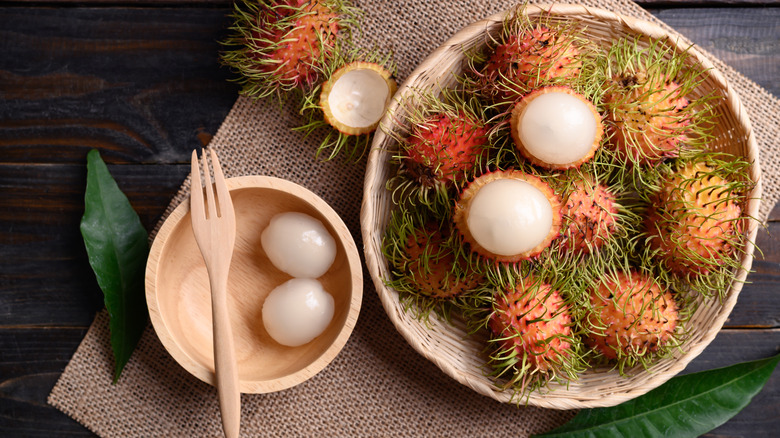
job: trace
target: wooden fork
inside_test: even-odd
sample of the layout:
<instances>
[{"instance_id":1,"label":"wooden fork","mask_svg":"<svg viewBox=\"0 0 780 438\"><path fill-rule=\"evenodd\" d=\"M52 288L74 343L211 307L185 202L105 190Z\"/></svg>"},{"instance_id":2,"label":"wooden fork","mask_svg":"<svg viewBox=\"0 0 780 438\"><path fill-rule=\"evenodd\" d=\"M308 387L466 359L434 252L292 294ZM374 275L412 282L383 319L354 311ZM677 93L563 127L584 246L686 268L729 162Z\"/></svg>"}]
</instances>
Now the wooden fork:
<instances>
[{"instance_id":1,"label":"wooden fork","mask_svg":"<svg viewBox=\"0 0 780 438\"><path fill-rule=\"evenodd\" d=\"M205 149L202 158L202 176L199 170L197 152L193 150L191 162L192 169L191 174L192 179L190 205L192 226L196 241L204 258L210 281L212 304L213 336L216 382L223 428L226 437L230 438L239 437L240 421L240 395L236 360L227 304L227 287L228 273L234 247L236 228L234 209L216 153L212 148L210 152L215 181L212 186ZM205 182L206 201L204 206L204 189L201 185L201 175Z\"/></svg>"}]
</instances>

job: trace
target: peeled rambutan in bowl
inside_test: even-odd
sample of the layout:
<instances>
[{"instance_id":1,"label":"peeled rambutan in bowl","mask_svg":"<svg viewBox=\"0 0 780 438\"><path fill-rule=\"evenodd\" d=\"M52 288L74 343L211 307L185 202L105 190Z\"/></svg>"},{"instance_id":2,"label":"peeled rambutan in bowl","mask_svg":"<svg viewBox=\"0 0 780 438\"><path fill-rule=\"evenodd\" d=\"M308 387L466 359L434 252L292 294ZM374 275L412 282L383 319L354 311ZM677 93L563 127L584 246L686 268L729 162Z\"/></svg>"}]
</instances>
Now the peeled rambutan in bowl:
<instances>
[{"instance_id":1,"label":"peeled rambutan in bowl","mask_svg":"<svg viewBox=\"0 0 780 438\"><path fill-rule=\"evenodd\" d=\"M675 34L650 23L584 5L522 6L468 25L431 53L400 86L376 132L367 165L361 221L367 267L388 317L410 345L452 378L479 393L502 402L556 409L574 409L612 406L644 394L680 372L711 343L730 314L752 265L761 187L758 150L746 112L734 90L706 57ZM576 132L560 132L561 144L584 144L582 158L564 159L565 166L544 162L544 156L530 158L513 144L512 108L527 94L547 86L572 88L571 97L549 99L551 130L573 125ZM539 210L555 228L543 224L535 251L513 253L511 233L540 226L504 225L504 217L488 217L484 223L502 253L493 259L490 251L471 251L475 245L470 216L491 211L487 192L478 202L483 187L497 187L496 179L509 191L518 186L514 201L532 221L535 209L521 205L531 192L546 207ZM595 107L604 123L604 136L578 138L576 123L563 123L554 105L579 100ZM410 298L418 278L479 279L466 282L458 297L429 291ZM421 154L411 152L410 140L422 129L448 132ZM443 240L430 245L414 240L416 223L435 228ZM472 130L447 128L436 120L480 127L478 142ZM569 235L589 223L584 243L573 245ZM436 178L444 168L458 171L457 178ZM403 273L406 266L424 267L428 272ZM511 20L532 31L525 34L509 24ZM631 96L658 101L629 103ZM512 59L517 51L526 51L524 59ZM465 150L477 162L465 163ZM545 139L550 135L541 131L532 136ZM420 167L428 169L420 180Z\"/></svg>"}]
</instances>

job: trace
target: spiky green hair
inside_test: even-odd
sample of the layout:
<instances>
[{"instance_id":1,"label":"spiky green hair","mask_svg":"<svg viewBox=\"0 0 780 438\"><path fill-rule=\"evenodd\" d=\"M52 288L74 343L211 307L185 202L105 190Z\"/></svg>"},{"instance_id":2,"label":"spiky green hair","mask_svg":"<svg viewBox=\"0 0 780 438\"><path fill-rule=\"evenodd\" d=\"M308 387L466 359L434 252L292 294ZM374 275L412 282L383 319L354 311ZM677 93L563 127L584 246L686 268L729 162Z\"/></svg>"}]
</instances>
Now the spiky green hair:
<instances>
[{"instance_id":1,"label":"spiky green hair","mask_svg":"<svg viewBox=\"0 0 780 438\"><path fill-rule=\"evenodd\" d=\"M597 65L605 85L603 104L607 116L605 120L607 128L612 134L614 146L619 151L618 157L631 167L650 165L687 153L704 150L711 137L714 116L710 103L714 96L697 94L698 88L706 78L706 72L693 66L688 52L678 52L674 48L656 40L649 41L640 37L625 37L610 46Z\"/></svg>"},{"instance_id":2,"label":"spiky green hair","mask_svg":"<svg viewBox=\"0 0 780 438\"><path fill-rule=\"evenodd\" d=\"M500 264L490 277L491 285L460 300L461 309L467 317L468 327L473 334L485 331L489 333L485 350L486 360L486 373L494 379L500 389L512 391L515 399L519 402L533 391L549 389L549 383L553 381L563 385L576 378L585 370L584 350L571 313L571 298L565 290L567 286L567 279L530 262L512 265Z\"/></svg>"},{"instance_id":3,"label":"spiky green hair","mask_svg":"<svg viewBox=\"0 0 780 438\"><path fill-rule=\"evenodd\" d=\"M241 94L257 98L275 95L281 100L288 92L303 90L316 84L319 78L317 69L330 55L336 39L350 36L357 24L360 12L346 0L237 0L230 16L233 20L228 37L220 43L226 48L221 55L222 62L233 69L237 76L234 80L241 85Z\"/></svg>"},{"instance_id":4,"label":"spiky green hair","mask_svg":"<svg viewBox=\"0 0 780 438\"><path fill-rule=\"evenodd\" d=\"M670 287L657 278L652 270L638 267L626 257L620 262L609 264L593 263L582 267L578 281L579 285L578 303L574 306L576 318L587 343L593 344L589 361L592 366L612 366L623 376L636 366L647 368L660 358L667 358L682 350L682 346L687 336L686 324L690 316L693 302L689 296L673 292ZM603 320L603 312L622 315L623 321ZM594 345L604 343L614 358L608 357ZM673 323L674 327L670 333L661 329L668 323ZM609 342L611 330L615 332L614 345ZM657 331L653 324L657 324L662 328ZM670 315L675 320L671 321L665 319ZM638 341L645 339L648 343ZM654 339L655 345L650 344Z\"/></svg>"},{"instance_id":5,"label":"spiky green hair","mask_svg":"<svg viewBox=\"0 0 780 438\"><path fill-rule=\"evenodd\" d=\"M424 205L444 216L452 208L457 191L476 175L484 171L487 164L487 154L491 146L487 134L489 130L484 119L485 111L477 97L456 89L444 89L435 91L430 89L411 89L402 97L403 120L396 120L397 125L403 128L390 132L395 149L393 160L400 170L388 182L388 188L394 192L394 199ZM450 157L447 143L462 140L477 141L473 153L465 158L473 160L468 165L454 170L447 167L454 160L461 160L461 156ZM422 157L425 154L417 153L424 159L422 163L411 159L414 152L411 146L412 139L418 140L427 151L436 156ZM441 132L441 138L426 139L425 134L438 127L438 123L447 119L450 123ZM469 137L461 139L457 136L465 134ZM485 134L474 134L482 130Z\"/></svg>"},{"instance_id":6,"label":"spiky green hair","mask_svg":"<svg viewBox=\"0 0 780 438\"><path fill-rule=\"evenodd\" d=\"M657 265L657 274L677 288L706 296L722 297L736 279L742 267L741 260L745 253L748 241L746 230L751 219L746 213L748 197L755 184L750 178L750 162L730 154L714 152L702 152L686 159L678 159L661 166L659 185L642 193L643 199L648 205L650 212L644 231L640 236L646 245L644 258ZM697 238L688 237L696 232Z\"/></svg>"},{"instance_id":7,"label":"spiky green hair","mask_svg":"<svg viewBox=\"0 0 780 438\"><path fill-rule=\"evenodd\" d=\"M421 320L427 320L432 311L448 320L452 309L452 301L465 293L470 293L484 286L484 267L475 255L466 249L458 235L452 231L450 224L433 217L427 210L398 208L393 212L384 236L382 248L384 257L388 260L391 270L390 278L385 279L385 284L399 292L400 299L406 310L412 312Z\"/></svg>"}]
</instances>

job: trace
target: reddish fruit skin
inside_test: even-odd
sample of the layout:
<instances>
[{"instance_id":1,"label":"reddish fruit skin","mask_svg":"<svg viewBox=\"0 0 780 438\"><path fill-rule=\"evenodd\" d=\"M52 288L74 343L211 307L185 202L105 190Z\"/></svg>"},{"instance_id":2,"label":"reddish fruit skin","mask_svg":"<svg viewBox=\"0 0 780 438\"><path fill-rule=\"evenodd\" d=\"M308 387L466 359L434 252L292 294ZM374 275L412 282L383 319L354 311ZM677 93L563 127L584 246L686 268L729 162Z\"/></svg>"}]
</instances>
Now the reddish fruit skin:
<instances>
[{"instance_id":1,"label":"reddish fruit skin","mask_svg":"<svg viewBox=\"0 0 780 438\"><path fill-rule=\"evenodd\" d=\"M702 163L689 164L666 180L654 198L646 218L645 225L649 239L650 248L655 250L670 270L680 276L707 274L723 265L726 258L731 257L734 252L733 243L741 232L741 208L733 197L725 188L729 182L718 176L713 175L710 167Z\"/></svg>"},{"instance_id":2,"label":"reddish fruit skin","mask_svg":"<svg viewBox=\"0 0 780 438\"><path fill-rule=\"evenodd\" d=\"M636 272L626 273L622 272L606 278L591 293L590 300L592 308L587 318L589 333L586 344L610 359L626 356L637 358L656 351L673 337L678 320L677 306L670 292L662 290L659 284L649 277Z\"/></svg>"},{"instance_id":3,"label":"reddish fruit skin","mask_svg":"<svg viewBox=\"0 0 780 438\"><path fill-rule=\"evenodd\" d=\"M568 306L557 291L547 284L539 284L526 288L519 285L514 289L507 291L505 295L498 297L495 306L495 310L489 321L489 326L495 339L499 339L502 351L515 351L517 355L538 370L543 372L558 368L565 359L571 353L572 345L569 341L572 335L572 319ZM526 280L526 285L533 285L533 280Z\"/></svg>"},{"instance_id":4,"label":"reddish fruit skin","mask_svg":"<svg viewBox=\"0 0 780 438\"><path fill-rule=\"evenodd\" d=\"M443 113L438 113L419 125L415 126L407 142L407 152L406 163L411 173L425 186L431 186L438 182L448 184L454 182L460 182L464 177L473 173L488 145L488 130L483 123L476 121L462 113L455 118Z\"/></svg>"},{"instance_id":5,"label":"reddish fruit skin","mask_svg":"<svg viewBox=\"0 0 780 438\"><path fill-rule=\"evenodd\" d=\"M618 77L613 80L613 89L605 95L605 101L609 109L608 114L613 141L621 155L629 162L641 165L654 164L669 158L676 157L687 138L686 129L690 124L690 119L684 112L690 101L683 95L681 87L671 79L662 76L650 78L641 73L627 77Z\"/></svg>"},{"instance_id":6,"label":"reddish fruit skin","mask_svg":"<svg viewBox=\"0 0 780 438\"><path fill-rule=\"evenodd\" d=\"M249 47L254 47L253 51L259 62L260 70L274 75L277 81L288 87L311 86L317 82L318 76L316 69L323 52L327 54L332 51L339 29L338 16L320 0L282 0L272 2L271 6L260 11L257 23L275 23L300 11L304 12L291 27L281 29L265 26L261 27L262 31L256 31L252 39L246 42ZM271 51L270 47L280 45L276 50Z\"/></svg>"},{"instance_id":7,"label":"reddish fruit skin","mask_svg":"<svg viewBox=\"0 0 780 438\"><path fill-rule=\"evenodd\" d=\"M561 245L562 249L584 254L595 252L614 234L617 226L617 217L618 211L616 197L607 187L601 184L594 185L585 181L579 181L568 197L566 203L561 211L565 222L569 224L564 228L561 239Z\"/></svg>"},{"instance_id":8,"label":"reddish fruit skin","mask_svg":"<svg viewBox=\"0 0 780 438\"><path fill-rule=\"evenodd\" d=\"M415 284L421 294L435 298L451 298L478 286L482 277L469 272L464 260L457 261L452 249L446 248L444 234L435 226L429 226L417 229L409 236L405 247L405 251L410 261L406 266L409 279ZM461 275L453 274L453 267L456 263L460 263L457 270Z\"/></svg>"},{"instance_id":9,"label":"reddish fruit skin","mask_svg":"<svg viewBox=\"0 0 780 438\"><path fill-rule=\"evenodd\" d=\"M582 63L578 58L581 53L573 44L571 39L547 27L541 25L508 37L505 42L497 46L481 71L481 83L486 94L500 100L513 101L542 84L556 78L571 78L580 74Z\"/></svg>"}]
</instances>

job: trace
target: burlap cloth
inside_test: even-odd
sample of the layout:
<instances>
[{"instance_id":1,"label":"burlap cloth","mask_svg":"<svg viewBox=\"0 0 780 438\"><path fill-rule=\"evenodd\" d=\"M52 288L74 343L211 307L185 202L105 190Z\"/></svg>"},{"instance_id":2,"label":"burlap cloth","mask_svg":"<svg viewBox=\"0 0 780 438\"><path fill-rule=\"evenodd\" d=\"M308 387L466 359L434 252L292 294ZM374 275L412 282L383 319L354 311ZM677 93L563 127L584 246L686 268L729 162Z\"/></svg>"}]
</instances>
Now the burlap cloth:
<instances>
[{"instance_id":1,"label":"burlap cloth","mask_svg":"<svg viewBox=\"0 0 780 438\"><path fill-rule=\"evenodd\" d=\"M242 399L242 436L465 436L518 437L550 429L570 419L574 412L505 405L480 395L454 381L414 351L395 330L387 318L367 274L363 304L358 324L343 351L323 372L297 387L273 394L243 394ZM109 341L107 313L100 312L50 395L48 402L99 435L107 437L182 437L221 436L221 428L215 389L188 374L166 352L150 326L145 333L118 383L111 385L113 361ZM305 139L289 130L298 124L294 109L239 97L209 146L218 150L228 176L255 174L282 177L301 184L322 196L342 217L360 244L359 222L364 162L346 165L338 159L332 162L314 161L314 150L319 138ZM513 6L515 1L472 1L366 0L354 2L366 12L365 39L394 49L401 81L434 49L463 26ZM777 174L780 167L780 100L713 57L708 56L736 88L749 113L760 148L764 176ZM580 3L663 24L630 1L585 0ZM778 187L772 180L763 179L764 199L760 219L764 221L778 197ZM188 196L189 180L185 182L165 214Z\"/></svg>"}]
</instances>

